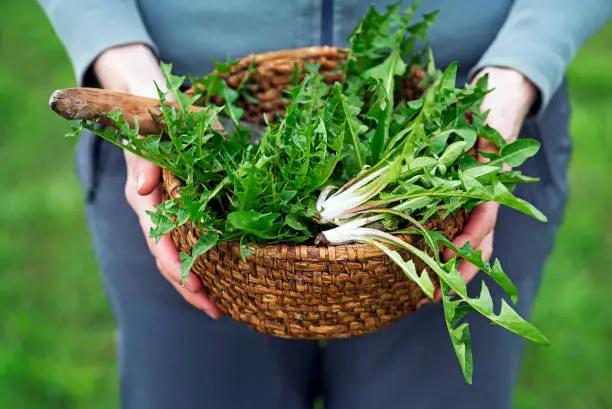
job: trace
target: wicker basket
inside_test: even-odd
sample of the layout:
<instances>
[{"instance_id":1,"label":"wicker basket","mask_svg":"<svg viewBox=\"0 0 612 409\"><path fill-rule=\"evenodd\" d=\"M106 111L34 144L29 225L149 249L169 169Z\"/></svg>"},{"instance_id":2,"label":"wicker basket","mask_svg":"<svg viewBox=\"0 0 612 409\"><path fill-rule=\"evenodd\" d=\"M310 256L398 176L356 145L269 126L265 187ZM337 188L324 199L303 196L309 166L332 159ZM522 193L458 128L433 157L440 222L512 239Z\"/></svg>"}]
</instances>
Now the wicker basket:
<instances>
[{"instance_id":1,"label":"wicker basket","mask_svg":"<svg viewBox=\"0 0 612 409\"><path fill-rule=\"evenodd\" d=\"M238 243L229 242L218 245L197 259L192 269L201 279L211 298L224 313L260 332L284 338L305 339L330 339L360 336L388 326L415 311L429 301L417 285L405 277L401 270L378 249L368 245L356 244L329 246L295 245L280 244L252 247L253 254L243 262ZM244 120L254 124L263 124L262 113L274 114L283 112L286 103L281 99L282 92L288 85L296 63L320 63L321 69L329 82L340 79L342 74L336 70L345 56L344 50L331 47L313 47L301 49L275 52L245 57L225 79L230 87L236 87L241 83L251 62L256 66L249 80L251 95L259 101L259 105L243 99L238 103L245 111ZM427 228L443 231L447 238L452 239L462 230L468 216L464 211L443 219L432 220L425 224ZM170 235L180 251L190 252L198 239L198 231L188 224L173 231ZM403 94L405 98L412 99L419 96L418 83L424 74L419 68L412 68L411 77L404 85ZM182 183L169 172L163 171L164 198L177 197ZM416 237L407 237L411 242L422 249L427 249L423 240ZM426 267L418 260L414 260L419 272ZM436 277L431 273L432 280L437 283Z\"/></svg>"}]
</instances>

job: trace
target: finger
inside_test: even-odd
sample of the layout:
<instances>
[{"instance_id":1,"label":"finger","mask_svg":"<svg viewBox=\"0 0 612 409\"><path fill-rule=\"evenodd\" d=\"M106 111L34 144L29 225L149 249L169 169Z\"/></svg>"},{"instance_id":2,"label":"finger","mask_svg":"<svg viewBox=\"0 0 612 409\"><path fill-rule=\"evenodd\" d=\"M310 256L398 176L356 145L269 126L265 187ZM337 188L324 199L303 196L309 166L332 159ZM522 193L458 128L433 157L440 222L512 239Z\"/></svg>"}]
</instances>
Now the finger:
<instances>
[{"instance_id":1,"label":"finger","mask_svg":"<svg viewBox=\"0 0 612 409\"><path fill-rule=\"evenodd\" d=\"M475 207L470 214L468 222L460 234L452 241L456 247L461 248L468 242L473 249L479 248L483 240L495 227L499 207L499 203L495 202L486 202ZM443 251L443 257L446 261L456 256L455 252L448 248Z\"/></svg>"},{"instance_id":2,"label":"finger","mask_svg":"<svg viewBox=\"0 0 612 409\"><path fill-rule=\"evenodd\" d=\"M145 237L150 251L155 258L159 269L163 276L168 280L177 285L182 285L181 260L175 245L168 234L156 242L154 238L150 237L150 232L153 227L153 223L147 211L155 211L155 205L159 204L161 200L161 193L159 187L147 196L137 196L132 199L134 209L138 216L140 225ZM200 280L192 274L189 274L186 280L185 288L192 293L199 292L202 288Z\"/></svg>"},{"instance_id":3,"label":"finger","mask_svg":"<svg viewBox=\"0 0 612 409\"><path fill-rule=\"evenodd\" d=\"M477 274L479 272L479 268L474 265L467 260L463 260L459 265L458 270L461 275L466 283L466 284L470 283ZM493 245L494 231L491 231L483 240L481 246L476 250L481 250L482 254L481 256L483 261L488 261L491 256L493 249Z\"/></svg>"},{"instance_id":4,"label":"finger","mask_svg":"<svg viewBox=\"0 0 612 409\"><path fill-rule=\"evenodd\" d=\"M486 139L482 138L478 138L477 143L478 155L477 156L478 161L485 163L489 161L489 159L483 156L480 152L494 153L498 153L499 149L490 141Z\"/></svg>"},{"instance_id":5,"label":"finger","mask_svg":"<svg viewBox=\"0 0 612 409\"><path fill-rule=\"evenodd\" d=\"M490 141L482 138L478 138L477 143L477 151L478 149L477 159L479 162L486 163L490 160L482 155L481 152L494 153L498 153L499 149ZM509 171L513 168L506 163L503 163L502 166L503 171Z\"/></svg>"},{"instance_id":6,"label":"finger","mask_svg":"<svg viewBox=\"0 0 612 409\"><path fill-rule=\"evenodd\" d=\"M459 264L458 270L464 279L466 283L469 283L475 276L478 273L479 269L471 263L465 260L464 260ZM492 253L493 247L493 243L494 231L490 231L487 235L483 240L481 244L477 250L482 250L482 258L484 262L489 259Z\"/></svg>"},{"instance_id":7,"label":"finger","mask_svg":"<svg viewBox=\"0 0 612 409\"><path fill-rule=\"evenodd\" d=\"M154 227L150 216L146 211L155 211L155 206L161 202L161 193L159 186L155 189L147 196L141 196L136 192L133 181L128 179L125 190L126 199L137 215L142 230L151 253L155 259L159 270L166 279L177 285L182 285L182 276L180 268L181 263L179 254L174 244L168 235L164 236L157 242L150 235L150 231ZM192 273L186 278L185 288L189 291L194 293L201 291L201 283Z\"/></svg>"},{"instance_id":8,"label":"finger","mask_svg":"<svg viewBox=\"0 0 612 409\"><path fill-rule=\"evenodd\" d=\"M477 267L465 260L460 262L458 270L461 275L466 283L466 284L470 282L475 276L479 271ZM439 302L442 298L441 289L437 288L434 295L434 299ZM449 294L451 296L455 294L454 290L451 290Z\"/></svg>"},{"instance_id":9,"label":"finger","mask_svg":"<svg viewBox=\"0 0 612 409\"><path fill-rule=\"evenodd\" d=\"M495 144L488 140L483 138L477 138L477 159L479 162L486 163L491 160L481 154L481 152L492 153L499 153L499 148ZM502 120L496 117L496 115L492 115L492 119L488 117L485 123L496 129L503 129L504 125L501 124ZM504 171L507 171L511 170L511 167L505 163L502 166ZM507 140L511 138L509 138L503 138Z\"/></svg>"},{"instance_id":10,"label":"finger","mask_svg":"<svg viewBox=\"0 0 612 409\"><path fill-rule=\"evenodd\" d=\"M461 275L466 283L467 284L472 281L479 271L479 268L474 265L466 260L462 260L458 268L458 271ZM489 260L492 254L493 248L494 231L492 229L486 236L482 241L481 245L474 250L482 250L482 256L481 256L483 260ZM441 289L437 288L434 295L434 299L438 302L441 298ZM456 294L455 292L451 290L450 295Z\"/></svg>"},{"instance_id":11,"label":"finger","mask_svg":"<svg viewBox=\"0 0 612 409\"><path fill-rule=\"evenodd\" d=\"M181 281L180 261L169 261L174 258L171 254L176 253L176 249L168 236L164 236L157 245L153 241L153 245L152 253L156 256L156 264L161 273L184 299L193 306L203 311L213 319L218 319L223 314L206 295L200 280L195 274L191 273L188 275L185 286L183 288ZM166 255L171 257L164 257Z\"/></svg>"},{"instance_id":12,"label":"finger","mask_svg":"<svg viewBox=\"0 0 612 409\"><path fill-rule=\"evenodd\" d=\"M201 292L203 288L201 282L193 273L189 273L185 281L185 286L182 285L182 275L180 258L174 244L167 234L156 243L153 238L147 238L147 243L151 252L155 259L157 267L164 277L175 286L179 286L191 293L196 293Z\"/></svg>"},{"instance_id":13,"label":"finger","mask_svg":"<svg viewBox=\"0 0 612 409\"><path fill-rule=\"evenodd\" d=\"M187 291L179 285L172 283L178 293L190 304L196 308L203 311L210 317L213 319L219 319L223 314L221 310L208 298L204 292L195 293L191 293Z\"/></svg>"},{"instance_id":14,"label":"finger","mask_svg":"<svg viewBox=\"0 0 612 409\"><path fill-rule=\"evenodd\" d=\"M161 183L161 169L157 166L146 160L128 151L124 150L124 154L126 162L128 181L132 184L139 195L147 195L153 192L153 190Z\"/></svg>"}]
</instances>

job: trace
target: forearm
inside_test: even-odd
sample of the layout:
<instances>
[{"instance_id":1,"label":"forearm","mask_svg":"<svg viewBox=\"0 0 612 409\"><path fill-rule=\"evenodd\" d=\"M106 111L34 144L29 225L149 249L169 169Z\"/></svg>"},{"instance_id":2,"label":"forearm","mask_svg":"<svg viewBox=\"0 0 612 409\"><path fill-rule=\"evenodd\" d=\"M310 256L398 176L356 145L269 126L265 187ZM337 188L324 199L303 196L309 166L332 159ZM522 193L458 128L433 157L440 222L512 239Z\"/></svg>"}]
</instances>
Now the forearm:
<instances>
[{"instance_id":1,"label":"forearm","mask_svg":"<svg viewBox=\"0 0 612 409\"><path fill-rule=\"evenodd\" d=\"M538 89L538 99L533 113L536 114L545 109L552 96L561 84L567 67L583 43L612 17L612 0L585 0L578 2L571 0L516 0L505 23L496 38L471 72L472 77L486 66L495 66L512 68L526 76Z\"/></svg>"}]
</instances>

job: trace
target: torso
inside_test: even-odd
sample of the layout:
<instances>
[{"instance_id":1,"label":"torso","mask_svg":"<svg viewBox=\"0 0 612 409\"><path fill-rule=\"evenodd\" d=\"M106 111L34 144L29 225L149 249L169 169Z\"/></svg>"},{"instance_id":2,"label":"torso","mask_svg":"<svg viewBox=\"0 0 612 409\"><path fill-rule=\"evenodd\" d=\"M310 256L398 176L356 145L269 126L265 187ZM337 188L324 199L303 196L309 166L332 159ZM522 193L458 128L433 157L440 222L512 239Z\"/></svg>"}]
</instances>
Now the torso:
<instances>
[{"instance_id":1,"label":"torso","mask_svg":"<svg viewBox=\"0 0 612 409\"><path fill-rule=\"evenodd\" d=\"M172 62L178 74L203 75L212 69L211 59L220 60L235 59L253 53L320 45L331 36L331 45L346 46L348 37L370 5L371 1L359 0L277 0L255 1L238 0L206 1L175 0L171 2L159 0L137 0L147 28L160 50L160 58L167 62ZM431 28L428 34L437 64L443 66L455 60L459 62L460 70L464 75L476 63L494 38L503 23L512 4L511 0L465 0L461 1L443 0L429 0L420 6L414 20L419 21L423 13L439 10L436 25ZM381 11L394 1L382 0L377 2L377 9ZM329 18L324 18L322 10L327 6L334 10ZM403 6L408 6L412 1L404 1ZM322 35L323 30L328 30L328 35Z\"/></svg>"}]
</instances>

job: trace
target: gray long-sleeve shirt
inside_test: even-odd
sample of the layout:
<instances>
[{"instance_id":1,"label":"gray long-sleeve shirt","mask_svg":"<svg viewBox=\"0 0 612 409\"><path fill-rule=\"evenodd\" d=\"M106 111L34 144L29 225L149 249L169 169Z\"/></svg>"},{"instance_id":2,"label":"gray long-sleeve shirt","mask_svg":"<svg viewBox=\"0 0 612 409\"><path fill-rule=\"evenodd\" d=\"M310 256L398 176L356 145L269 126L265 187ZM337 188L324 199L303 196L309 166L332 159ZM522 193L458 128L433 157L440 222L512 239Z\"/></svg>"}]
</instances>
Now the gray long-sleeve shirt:
<instances>
[{"instance_id":1,"label":"gray long-sleeve shirt","mask_svg":"<svg viewBox=\"0 0 612 409\"><path fill-rule=\"evenodd\" d=\"M39 0L70 56L78 81L82 83L93 60L104 50L117 45L140 42L149 45L163 61L172 62L176 71L181 74L204 75L212 69L211 59L222 60L238 58L251 53L315 45L325 42L346 47L348 36L372 2L364 0L275 0L257 1L237 0L197 1L185 0ZM481 67L493 65L515 68L532 80L540 91L539 111L543 111L562 81L566 68L581 45L612 16L612 0L452 0L424 0L417 13L439 10L437 23L431 30L429 36L437 63L442 66L454 60L459 61L461 81L465 81ZM381 8L395 1L383 0L375 3Z\"/></svg>"}]
</instances>

